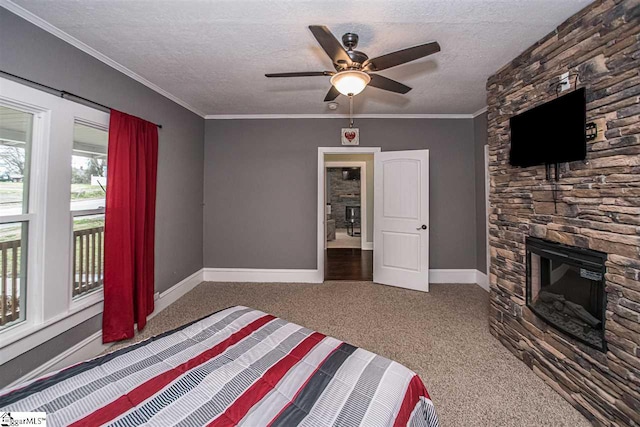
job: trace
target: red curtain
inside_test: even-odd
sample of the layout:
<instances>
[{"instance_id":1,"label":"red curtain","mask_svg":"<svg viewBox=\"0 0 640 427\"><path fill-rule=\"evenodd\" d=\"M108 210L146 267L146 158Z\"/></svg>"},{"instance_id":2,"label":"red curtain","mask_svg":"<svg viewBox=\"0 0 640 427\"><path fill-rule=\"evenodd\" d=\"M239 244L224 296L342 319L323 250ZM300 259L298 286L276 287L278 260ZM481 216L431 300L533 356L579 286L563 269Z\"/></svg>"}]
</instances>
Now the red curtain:
<instances>
[{"instance_id":1,"label":"red curtain","mask_svg":"<svg viewBox=\"0 0 640 427\"><path fill-rule=\"evenodd\" d=\"M103 343L131 338L134 334L134 322L141 331L146 324L146 317L154 310L154 245L158 134L157 125L112 109L110 116L104 250L104 288Z\"/></svg>"}]
</instances>

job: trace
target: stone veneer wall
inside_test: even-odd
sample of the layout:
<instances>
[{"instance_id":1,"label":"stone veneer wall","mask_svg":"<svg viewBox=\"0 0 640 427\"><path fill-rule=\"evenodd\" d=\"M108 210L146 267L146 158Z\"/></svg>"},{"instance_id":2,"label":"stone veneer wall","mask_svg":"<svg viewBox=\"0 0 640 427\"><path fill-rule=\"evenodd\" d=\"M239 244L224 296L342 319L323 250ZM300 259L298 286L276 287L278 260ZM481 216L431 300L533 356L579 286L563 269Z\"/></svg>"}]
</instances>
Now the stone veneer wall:
<instances>
[{"instance_id":1,"label":"stone veneer wall","mask_svg":"<svg viewBox=\"0 0 640 427\"><path fill-rule=\"evenodd\" d=\"M342 168L327 168L327 175L329 183L329 199L331 204L332 210L331 218L335 219L336 228L347 229L346 212L346 206L360 206L361 180L344 180L342 177ZM360 220L356 224L356 228L360 227ZM352 193L355 197L345 197L345 195L351 195Z\"/></svg>"},{"instance_id":2,"label":"stone veneer wall","mask_svg":"<svg viewBox=\"0 0 640 427\"><path fill-rule=\"evenodd\" d=\"M606 0L595 2L571 18L488 79L488 141L490 148L490 210L491 292L490 326L492 332L507 348L596 425L640 426L640 33L640 0ZM606 338L608 349L606 354L579 343L538 319L525 305L525 240L528 235L608 253L606 281L607 303ZM600 131L597 140L588 143L587 161L562 164L556 215L552 199L551 186L545 182L545 167L515 168L508 164L510 140L509 117L556 97L554 87L560 75L567 71L579 73L578 87L587 87L587 121L597 122ZM554 131L541 125L541 134Z\"/></svg>"}]
</instances>

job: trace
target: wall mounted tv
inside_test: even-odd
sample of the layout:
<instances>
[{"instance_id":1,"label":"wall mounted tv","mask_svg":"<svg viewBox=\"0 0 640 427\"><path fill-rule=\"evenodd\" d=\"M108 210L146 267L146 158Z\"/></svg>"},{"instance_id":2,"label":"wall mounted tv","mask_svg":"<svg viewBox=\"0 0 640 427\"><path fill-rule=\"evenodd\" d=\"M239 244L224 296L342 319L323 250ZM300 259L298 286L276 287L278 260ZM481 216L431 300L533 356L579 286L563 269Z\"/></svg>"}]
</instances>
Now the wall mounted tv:
<instances>
[{"instance_id":1,"label":"wall mounted tv","mask_svg":"<svg viewBox=\"0 0 640 427\"><path fill-rule=\"evenodd\" d=\"M586 159L586 98L585 89L581 88L515 116L510 118L511 138L510 165L525 167L536 165L560 163Z\"/></svg>"}]
</instances>

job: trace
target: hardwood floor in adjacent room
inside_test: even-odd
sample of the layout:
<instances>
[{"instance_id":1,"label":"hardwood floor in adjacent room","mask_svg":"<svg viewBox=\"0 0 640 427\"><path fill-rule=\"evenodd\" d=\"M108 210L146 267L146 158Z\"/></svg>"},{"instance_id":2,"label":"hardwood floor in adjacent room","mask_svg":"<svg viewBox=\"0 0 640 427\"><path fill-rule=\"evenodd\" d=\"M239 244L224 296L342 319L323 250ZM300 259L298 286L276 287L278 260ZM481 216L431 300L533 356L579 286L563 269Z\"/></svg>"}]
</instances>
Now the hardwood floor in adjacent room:
<instances>
[{"instance_id":1,"label":"hardwood floor in adjacent room","mask_svg":"<svg viewBox=\"0 0 640 427\"><path fill-rule=\"evenodd\" d=\"M341 280L364 281L373 281L373 251L357 249L343 249L331 248L326 250L325 263L325 280Z\"/></svg>"}]
</instances>

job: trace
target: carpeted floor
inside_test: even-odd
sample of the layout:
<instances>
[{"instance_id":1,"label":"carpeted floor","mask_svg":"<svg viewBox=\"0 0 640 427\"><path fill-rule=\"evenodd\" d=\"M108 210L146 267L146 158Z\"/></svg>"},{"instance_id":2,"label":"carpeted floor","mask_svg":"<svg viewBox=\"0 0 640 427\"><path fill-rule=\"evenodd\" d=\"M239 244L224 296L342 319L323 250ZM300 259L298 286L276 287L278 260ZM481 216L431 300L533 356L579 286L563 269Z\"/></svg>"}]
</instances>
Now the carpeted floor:
<instances>
[{"instance_id":1,"label":"carpeted floor","mask_svg":"<svg viewBox=\"0 0 640 427\"><path fill-rule=\"evenodd\" d=\"M317 284L203 283L152 319L140 335L119 347L153 336L220 309L235 305L243 305L259 309L398 361L418 373L422 378L435 404L442 426L574 426L590 426L587 420L490 335L488 324L488 293L479 287L471 285L432 285L429 294L363 282L336 282Z\"/></svg>"}]
</instances>

